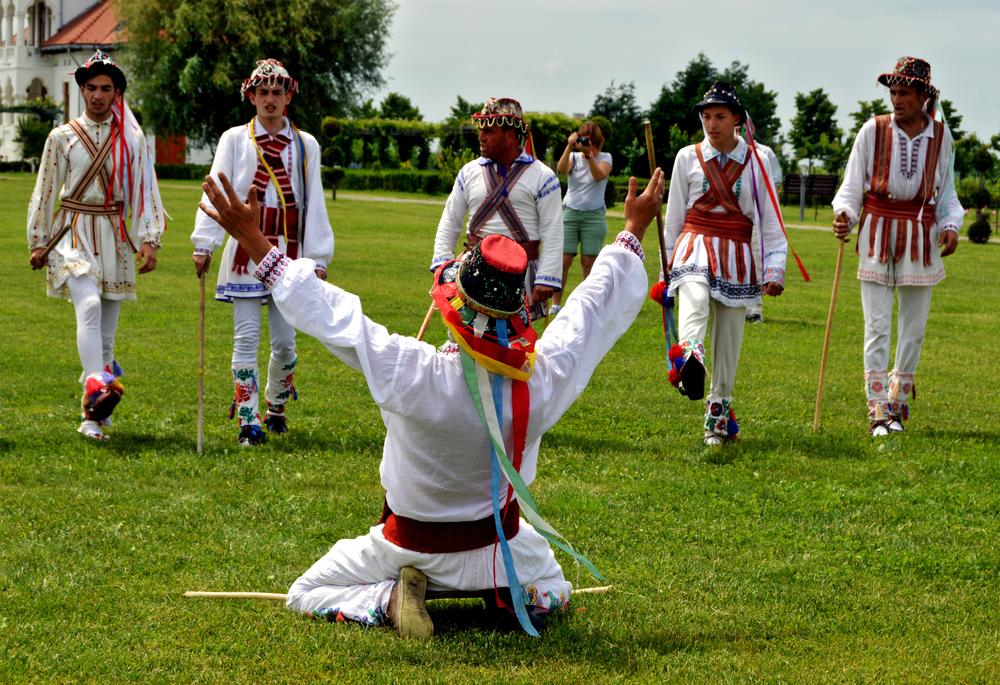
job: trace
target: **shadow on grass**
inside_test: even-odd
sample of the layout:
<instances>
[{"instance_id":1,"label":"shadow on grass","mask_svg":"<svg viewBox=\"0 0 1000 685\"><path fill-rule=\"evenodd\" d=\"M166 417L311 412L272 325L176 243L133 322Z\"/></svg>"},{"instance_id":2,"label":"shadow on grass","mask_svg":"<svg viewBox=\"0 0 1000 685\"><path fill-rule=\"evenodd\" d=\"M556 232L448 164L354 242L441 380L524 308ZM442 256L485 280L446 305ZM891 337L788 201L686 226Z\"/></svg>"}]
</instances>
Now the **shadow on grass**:
<instances>
[{"instance_id":1,"label":"shadow on grass","mask_svg":"<svg viewBox=\"0 0 1000 685\"><path fill-rule=\"evenodd\" d=\"M971 441L982 442L992 444L997 444L1000 440L1000 431L968 430L953 430L937 428L933 428L926 430L922 430L921 433L931 438L937 439ZM0 449L2 449L2 444L0 444Z\"/></svg>"},{"instance_id":2,"label":"shadow on grass","mask_svg":"<svg viewBox=\"0 0 1000 685\"><path fill-rule=\"evenodd\" d=\"M721 448L705 448L702 460L706 463L726 465L745 459L757 459L760 454L772 453L799 454L810 459L865 460L871 458L871 448L857 441L856 436L850 436L850 440L840 436L821 433L817 435L809 434L793 441L771 437L766 431Z\"/></svg>"}]
</instances>

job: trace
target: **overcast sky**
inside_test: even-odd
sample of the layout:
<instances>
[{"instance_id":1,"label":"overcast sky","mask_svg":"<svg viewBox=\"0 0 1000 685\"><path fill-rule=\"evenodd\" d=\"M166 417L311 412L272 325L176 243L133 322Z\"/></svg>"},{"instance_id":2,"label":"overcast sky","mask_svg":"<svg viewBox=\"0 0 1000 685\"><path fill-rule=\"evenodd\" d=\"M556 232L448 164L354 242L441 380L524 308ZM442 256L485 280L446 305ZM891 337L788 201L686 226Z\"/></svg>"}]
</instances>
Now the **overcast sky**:
<instances>
[{"instance_id":1,"label":"overcast sky","mask_svg":"<svg viewBox=\"0 0 1000 685\"><path fill-rule=\"evenodd\" d=\"M699 2L666 0L483 1L467 0L399 0L387 46L391 57L384 75L387 85L374 95L376 105L389 90L407 95L429 121L443 120L458 95L476 103L490 96L514 96L530 111L588 112L595 97L612 82L634 82L639 106L644 110L700 50L720 69L737 60L749 66L749 76L777 93L781 131L787 135L796 93L823 87L837 106L842 127L847 127L858 101L886 97L885 89L875 84L877 74L891 70L898 56L913 54L931 62L933 82L963 117L962 128L986 139L1000 131L1000 0L841 0L817 2L765 0ZM708 7L715 11L714 18L703 15Z\"/></svg>"}]
</instances>

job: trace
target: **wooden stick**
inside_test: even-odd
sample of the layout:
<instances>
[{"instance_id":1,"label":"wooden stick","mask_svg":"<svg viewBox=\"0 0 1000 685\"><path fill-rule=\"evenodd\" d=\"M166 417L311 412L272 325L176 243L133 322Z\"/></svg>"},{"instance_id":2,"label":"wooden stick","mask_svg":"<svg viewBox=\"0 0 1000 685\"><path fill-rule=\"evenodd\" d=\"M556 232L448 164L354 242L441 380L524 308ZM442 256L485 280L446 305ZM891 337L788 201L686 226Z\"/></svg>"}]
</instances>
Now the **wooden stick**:
<instances>
[{"instance_id":1,"label":"wooden stick","mask_svg":"<svg viewBox=\"0 0 1000 685\"><path fill-rule=\"evenodd\" d=\"M201 455L203 451L204 396L205 338L205 273L202 272L199 278L200 289L198 335L199 345L198 368L197 413L197 454Z\"/></svg>"},{"instance_id":2,"label":"wooden stick","mask_svg":"<svg viewBox=\"0 0 1000 685\"><path fill-rule=\"evenodd\" d=\"M45 246L43 253L41 254L40 261L44 264L44 263L51 252L71 228L73 224L67 223L61 228L55 236L53 236Z\"/></svg>"},{"instance_id":3,"label":"wooden stick","mask_svg":"<svg viewBox=\"0 0 1000 685\"><path fill-rule=\"evenodd\" d=\"M574 589L571 594L606 594L615 586L609 585L607 586L603 586L584 588Z\"/></svg>"},{"instance_id":4,"label":"wooden stick","mask_svg":"<svg viewBox=\"0 0 1000 685\"><path fill-rule=\"evenodd\" d=\"M842 265L846 241L840 240L835 274L832 289L831 299L826 326L822 351L817 392L816 397L813 427L813 433L818 433L820 425L823 393L826 366L831 334L832 325L838 296Z\"/></svg>"},{"instance_id":5,"label":"wooden stick","mask_svg":"<svg viewBox=\"0 0 1000 685\"><path fill-rule=\"evenodd\" d=\"M429 307L417 334L417 340L422 340L431 319L435 310L435 303L432 301Z\"/></svg>"},{"instance_id":6,"label":"wooden stick","mask_svg":"<svg viewBox=\"0 0 1000 685\"><path fill-rule=\"evenodd\" d=\"M237 599L286 600L286 594L280 593L250 592L222 592L200 591L188 591L184 593L184 597L198 598Z\"/></svg>"},{"instance_id":7,"label":"wooden stick","mask_svg":"<svg viewBox=\"0 0 1000 685\"><path fill-rule=\"evenodd\" d=\"M652 176L657 166L656 163L651 127L651 123L648 119L643 121L644 128L650 177ZM664 236L663 235L663 218L659 210L656 216L658 243L661 267L666 278L667 273L667 260Z\"/></svg>"}]
</instances>

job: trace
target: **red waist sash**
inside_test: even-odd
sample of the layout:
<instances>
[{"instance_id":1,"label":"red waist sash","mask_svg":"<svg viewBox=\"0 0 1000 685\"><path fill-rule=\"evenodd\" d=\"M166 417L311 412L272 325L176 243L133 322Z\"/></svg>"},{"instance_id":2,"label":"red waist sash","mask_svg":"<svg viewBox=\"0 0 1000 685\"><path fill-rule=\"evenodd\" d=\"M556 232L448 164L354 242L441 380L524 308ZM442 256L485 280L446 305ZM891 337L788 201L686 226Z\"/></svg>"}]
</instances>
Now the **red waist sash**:
<instances>
[{"instance_id":1,"label":"red waist sash","mask_svg":"<svg viewBox=\"0 0 1000 685\"><path fill-rule=\"evenodd\" d=\"M282 207L262 207L260 211L259 225L261 231L272 246L278 247L278 236L285 237L286 225L288 233L285 250L288 257L292 259L297 259L299 255L298 234L298 209L296 204L288 204L284 211L286 219L282 219ZM236 273L248 273L249 254L238 244L232 267L232 271Z\"/></svg>"},{"instance_id":2,"label":"red waist sash","mask_svg":"<svg viewBox=\"0 0 1000 685\"><path fill-rule=\"evenodd\" d=\"M540 240L529 240L524 242L518 242L524 249L529 260L538 260L540 252ZM466 245L470 249L479 243L481 239L479 236L467 235Z\"/></svg>"},{"instance_id":3,"label":"red waist sash","mask_svg":"<svg viewBox=\"0 0 1000 685\"><path fill-rule=\"evenodd\" d=\"M454 553L477 549L494 544L497 540L493 515L474 521L450 522L432 522L422 521L395 514L385 502L380 522L384 524L382 532L385 539L405 549L426 553ZM514 498L502 513L502 519L504 534L509 541L519 533L519 504Z\"/></svg>"},{"instance_id":4,"label":"red waist sash","mask_svg":"<svg viewBox=\"0 0 1000 685\"><path fill-rule=\"evenodd\" d=\"M701 236L708 258L710 271L715 276L721 276L727 280L731 277L729 265L730 241L735 242L738 251L735 259L738 283L746 279L746 263L743 258L742 245L750 243L753 229L753 222L742 213L728 212L708 212L693 207L688 210L682 232L692 234L682 261L687 261L694 249L697 236ZM750 284L757 284L756 265L750 258ZM719 238L718 255L713 248L712 238Z\"/></svg>"},{"instance_id":5,"label":"red waist sash","mask_svg":"<svg viewBox=\"0 0 1000 685\"><path fill-rule=\"evenodd\" d=\"M883 263L887 262L890 254L889 237L890 239L889 220L910 221L910 261L917 261L919 257L918 242L922 240L924 257L923 264L929 267L931 263L931 248L930 231L936 220L934 205L926 204L919 199L909 200L892 200L876 194L870 193L866 196L863 208L864 214L872 216L869 231L869 257L874 257L876 240L876 220L880 218L884 219L879 248L879 261ZM897 227L896 240L891 252L894 262L899 262L905 251L907 234L905 224L899 223Z\"/></svg>"}]
</instances>

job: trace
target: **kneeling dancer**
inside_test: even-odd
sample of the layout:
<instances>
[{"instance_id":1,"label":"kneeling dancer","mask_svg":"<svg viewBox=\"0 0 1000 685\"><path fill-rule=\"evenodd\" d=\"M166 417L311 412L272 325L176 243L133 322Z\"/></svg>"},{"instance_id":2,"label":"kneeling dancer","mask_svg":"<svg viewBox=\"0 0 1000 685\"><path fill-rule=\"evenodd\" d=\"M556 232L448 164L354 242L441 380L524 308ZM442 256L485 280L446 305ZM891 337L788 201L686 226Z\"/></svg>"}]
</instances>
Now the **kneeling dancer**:
<instances>
[{"instance_id":1,"label":"kneeling dancer","mask_svg":"<svg viewBox=\"0 0 1000 685\"><path fill-rule=\"evenodd\" d=\"M394 625L402 636L429 638L434 628L425 607L425 592L478 592L508 587L519 623L532 635L547 612L566 606L572 590L549 544L571 549L539 515L527 487L535 478L540 440L583 390L598 363L631 324L641 308L646 286L641 240L663 194L663 173L657 169L643 195L635 196L636 182L631 178L625 229L598 257L591 272L538 340L530 324L524 276L529 258L517 242L498 234L484 237L463 260L451 260L437 270L432 294L454 343L442 351L415 338L392 334L364 316L358 297L314 277L312 259L291 260L270 245L257 229L257 199L244 205L221 174L224 194L209 177L204 186L213 207L202 208L230 232L259 265L254 274L268 286L274 302L292 326L314 337L342 361L362 372L387 428L380 473L386 497L382 520L361 537L340 540L288 589L288 608L331 620Z\"/></svg>"},{"instance_id":2,"label":"kneeling dancer","mask_svg":"<svg viewBox=\"0 0 1000 685\"><path fill-rule=\"evenodd\" d=\"M732 405L734 384L743 336L746 309L760 293L778 297L783 291L787 243L771 204L760 199L765 187L763 176L770 171L755 161L746 141L736 131L748 118L735 90L728 83L716 82L694 109L700 114L706 137L702 143L683 148L676 156L671 178L664 232L669 274L667 293L677 298L679 341L669 352L672 383L692 400L704 398L704 340L710 314L713 320L711 333L712 375L704 422L705 445L720 445L735 438L738 428ZM763 273L758 276L750 240L755 229L759 233Z\"/></svg>"}]
</instances>

